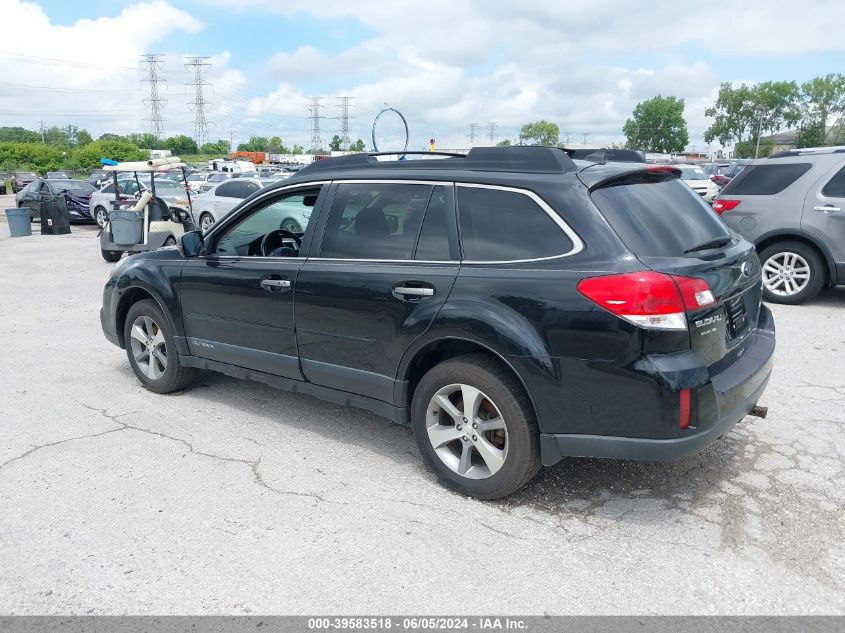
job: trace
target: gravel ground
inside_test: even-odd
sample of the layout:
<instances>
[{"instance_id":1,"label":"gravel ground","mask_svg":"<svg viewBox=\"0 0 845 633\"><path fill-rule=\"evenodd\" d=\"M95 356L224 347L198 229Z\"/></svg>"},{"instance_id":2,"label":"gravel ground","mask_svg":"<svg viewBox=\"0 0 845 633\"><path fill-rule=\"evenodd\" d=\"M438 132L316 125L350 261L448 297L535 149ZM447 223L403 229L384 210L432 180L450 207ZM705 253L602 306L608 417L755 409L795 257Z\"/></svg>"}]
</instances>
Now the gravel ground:
<instances>
[{"instance_id":1,"label":"gravel ground","mask_svg":"<svg viewBox=\"0 0 845 633\"><path fill-rule=\"evenodd\" d=\"M370 414L207 372L192 390L164 397L145 392L132 374L123 351L105 342L98 319L102 287L112 266L101 261L94 228L74 226L72 235L10 239L3 215L0 228L0 614L490 613L509 614L845 614L845 550L842 476L845 450L845 288L826 290L808 306L773 306L780 340L773 378L761 402L771 409L767 420L749 418L703 453L671 464L569 459L543 472L525 490L501 502L478 502L444 490L423 464L409 431Z\"/></svg>"}]
</instances>

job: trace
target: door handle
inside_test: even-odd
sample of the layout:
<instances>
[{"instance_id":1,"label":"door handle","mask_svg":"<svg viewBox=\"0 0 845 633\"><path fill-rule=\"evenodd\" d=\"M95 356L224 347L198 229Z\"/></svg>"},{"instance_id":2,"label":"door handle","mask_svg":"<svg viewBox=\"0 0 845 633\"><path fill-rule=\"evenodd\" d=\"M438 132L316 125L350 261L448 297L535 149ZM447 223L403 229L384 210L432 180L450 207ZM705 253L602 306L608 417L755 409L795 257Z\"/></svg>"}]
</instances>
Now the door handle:
<instances>
[{"instance_id":1,"label":"door handle","mask_svg":"<svg viewBox=\"0 0 845 633\"><path fill-rule=\"evenodd\" d=\"M825 205L823 206L816 206L812 208L816 211L820 211L826 213L840 212L840 207L835 207L831 205Z\"/></svg>"},{"instance_id":2,"label":"door handle","mask_svg":"<svg viewBox=\"0 0 845 633\"><path fill-rule=\"evenodd\" d=\"M263 279L259 282L262 288L268 291L279 291L284 289L288 289L292 286L290 280L274 279Z\"/></svg>"},{"instance_id":3,"label":"door handle","mask_svg":"<svg viewBox=\"0 0 845 633\"><path fill-rule=\"evenodd\" d=\"M433 288L425 287L416 287L398 286L392 290L397 294L406 296L419 297L433 296L435 292Z\"/></svg>"}]
</instances>

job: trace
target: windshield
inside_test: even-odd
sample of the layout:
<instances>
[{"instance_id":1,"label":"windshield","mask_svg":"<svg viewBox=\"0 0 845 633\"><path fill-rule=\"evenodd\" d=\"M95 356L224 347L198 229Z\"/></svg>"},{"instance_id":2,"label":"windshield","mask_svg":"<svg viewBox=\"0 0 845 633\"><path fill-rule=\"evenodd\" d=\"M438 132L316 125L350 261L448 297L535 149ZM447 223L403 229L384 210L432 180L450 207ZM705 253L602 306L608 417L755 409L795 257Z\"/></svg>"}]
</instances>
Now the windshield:
<instances>
[{"instance_id":1,"label":"windshield","mask_svg":"<svg viewBox=\"0 0 845 633\"><path fill-rule=\"evenodd\" d=\"M187 180L190 181L196 182L197 181L205 181L206 178L205 175L199 174L192 174L187 177Z\"/></svg>"},{"instance_id":2,"label":"windshield","mask_svg":"<svg viewBox=\"0 0 845 633\"><path fill-rule=\"evenodd\" d=\"M692 169L686 168L681 171L682 176L681 176L683 180L708 180L708 176L703 169L697 169L699 168Z\"/></svg>"},{"instance_id":3,"label":"windshield","mask_svg":"<svg viewBox=\"0 0 845 633\"><path fill-rule=\"evenodd\" d=\"M33 179L33 180L37 178L36 174L33 172L15 172L15 176L20 179Z\"/></svg>"},{"instance_id":4,"label":"windshield","mask_svg":"<svg viewBox=\"0 0 845 633\"><path fill-rule=\"evenodd\" d=\"M228 179L228 175L224 174L214 174L210 176L208 180L212 182L220 182Z\"/></svg>"},{"instance_id":5,"label":"windshield","mask_svg":"<svg viewBox=\"0 0 845 633\"><path fill-rule=\"evenodd\" d=\"M55 180L50 181L50 185L55 191L60 192L74 191L75 192L84 192L89 193L95 191L95 188L89 183L84 181L70 180Z\"/></svg>"}]
</instances>

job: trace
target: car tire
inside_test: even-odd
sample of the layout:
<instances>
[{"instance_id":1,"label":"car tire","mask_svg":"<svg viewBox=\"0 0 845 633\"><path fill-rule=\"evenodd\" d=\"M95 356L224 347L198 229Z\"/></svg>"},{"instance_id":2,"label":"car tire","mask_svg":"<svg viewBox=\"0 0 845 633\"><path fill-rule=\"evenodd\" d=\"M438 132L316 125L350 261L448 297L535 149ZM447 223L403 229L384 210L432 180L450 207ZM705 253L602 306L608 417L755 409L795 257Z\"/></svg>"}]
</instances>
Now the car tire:
<instances>
[{"instance_id":1,"label":"car tire","mask_svg":"<svg viewBox=\"0 0 845 633\"><path fill-rule=\"evenodd\" d=\"M119 261L122 255L122 251L112 251L101 249L101 253L103 258L106 262L110 262L113 263Z\"/></svg>"},{"instance_id":2,"label":"car tire","mask_svg":"<svg viewBox=\"0 0 845 633\"><path fill-rule=\"evenodd\" d=\"M133 304L129 309L124 326L124 341L128 359L133 371L145 388L156 393L164 394L185 389L196 379L199 370L181 365L173 336L168 323L158 304L154 300L148 299Z\"/></svg>"},{"instance_id":3,"label":"car tire","mask_svg":"<svg viewBox=\"0 0 845 633\"><path fill-rule=\"evenodd\" d=\"M826 282L827 274L825 262L817 250L804 242L792 241L784 241L769 245L758 254L762 265L764 299L769 302L792 305L799 304L812 298L819 292Z\"/></svg>"},{"instance_id":4,"label":"car tire","mask_svg":"<svg viewBox=\"0 0 845 633\"><path fill-rule=\"evenodd\" d=\"M280 224L280 230L286 230L292 233L299 234L303 232L301 226L295 219L291 218L285 218Z\"/></svg>"},{"instance_id":5,"label":"car tire","mask_svg":"<svg viewBox=\"0 0 845 633\"><path fill-rule=\"evenodd\" d=\"M94 208L94 220L101 229L104 228L109 219L108 210L103 207L99 205Z\"/></svg>"},{"instance_id":6,"label":"car tire","mask_svg":"<svg viewBox=\"0 0 845 633\"><path fill-rule=\"evenodd\" d=\"M411 424L423 459L436 473L444 485L467 495L481 499L496 499L509 495L521 488L535 476L541 466L539 434L532 406L522 386L508 369L488 354L468 354L439 364L425 374L414 391L411 409ZM474 398L476 414L470 419L462 416L465 398ZM485 423L496 430L484 430Z\"/></svg>"},{"instance_id":7,"label":"car tire","mask_svg":"<svg viewBox=\"0 0 845 633\"><path fill-rule=\"evenodd\" d=\"M200 231L204 233L213 225L215 221L213 217L210 213L204 212L206 213L202 213L199 219L199 227Z\"/></svg>"}]
</instances>

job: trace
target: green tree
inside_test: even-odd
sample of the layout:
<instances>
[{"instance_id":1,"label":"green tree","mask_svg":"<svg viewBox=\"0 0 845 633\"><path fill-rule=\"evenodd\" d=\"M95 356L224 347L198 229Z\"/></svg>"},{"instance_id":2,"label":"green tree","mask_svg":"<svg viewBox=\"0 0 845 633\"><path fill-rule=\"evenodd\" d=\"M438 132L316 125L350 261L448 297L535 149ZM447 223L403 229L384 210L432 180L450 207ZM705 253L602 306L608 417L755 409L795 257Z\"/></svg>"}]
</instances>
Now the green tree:
<instances>
[{"instance_id":1,"label":"green tree","mask_svg":"<svg viewBox=\"0 0 845 633\"><path fill-rule=\"evenodd\" d=\"M163 142L158 137L151 133L134 133L127 135L126 139L141 148L148 149L159 149Z\"/></svg>"},{"instance_id":2,"label":"green tree","mask_svg":"<svg viewBox=\"0 0 845 633\"><path fill-rule=\"evenodd\" d=\"M796 140L798 147L810 147L836 143L836 128L832 126L828 131L827 122L832 118L837 118L845 114L845 74L830 74L820 77L816 77L806 82L801 85L801 120L798 135Z\"/></svg>"},{"instance_id":3,"label":"green tree","mask_svg":"<svg viewBox=\"0 0 845 633\"><path fill-rule=\"evenodd\" d=\"M358 139L349 145L348 151L353 152L365 152L365 144L362 139Z\"/></svg>"},{"instance_id":4,"label":"green tree","mask_svg":"<svg viewBox=\"0 0 845 633\"><path fill-rule=\"evenodd\" d=\"M546 146L557 146L559 142L559 126L554 123L542 120L524 124L520 132L520 136L523 142L530 144Z\"/></svg>"},{"instance_id":5,"label":"green tree","mask_svg":"<svg viewBox=\"0 0 845 633\"><path fill-rule=\"evenodd\" d=\"M100 158L106 158L119 161L135 161L147 159L149 155L147 151L142 150L129 141L123 140L106 139L93 142L72 151L67 158L68 166L81 169L95 169L101 165Z\"/></svg>"},{"instance_id":6,"label":"green tree","mask_svg":"<svg viewBox=\"0 0 845 633\"><path fill-rule=\"evenodd\" d=\"M735 88L729 83L722 83L714 106L705 109L705 115L715 119L713 123L704 133L704 138L708 143L716 139L725 146L731 143L750 142L756 144L758 134L770 133L788 127L794 126L801 118L799 92L797 84L792 81L770 81L750 86L743 84Z\"/></svg>"},{"instance_id":7,"label":"green tree","mask_svg":"<svg viewBox=\"0 0 845 633\"><path fill-rule=\"evenodd\" d=\"M295 144L290 152L294 155L300 155L304 153L304 149L301 145L297 145Z\"/></svg>"},{"instance_id":8,"label":"green tree","mask_svg":"<svg viewBox=\"0 0 845 633\"><path fill-rule=\"evenodd\" d=\"M248 142L238 145L238 151L259 152L267 152L270 145L270 141L267 137L251 136Z\"/></svg>"},{"instance_id":9,"label":"green tree","mask_svg":"<svg viewBox=\"0 0 845 633\"><path fill-rule=\"evenodd\" d=\"M90 133L84 129L80 129L76 134L76 146L81 147L91 143L93 139Z\"/></svg>"},{"instance_id":10,"label":"green tree","mask_svg":"<svg viewBox=\"0 0 845 633\"><path fill-rule=\"evenodd\" d=\"M185 135L177 135L163 140L161 144L162 148L170 150L174 155L178 156L184 154L186 155L198 153L198 147L195 141L191 138Z\"/></svg>"},{"instance_id":11,"label":"green tree","mask_svg":"<svg viewBox=\"0 0 845 633\"><path fill-rule=\"evenodd\" d=\"M204 144L199 148L199 152L203 154L219 154L228 155L230 152L231 146L229 141L224 139L219 139L218 141Z\"/></svg>"},{"instance_id":12,"label":"green tree","mask_svg":"<svg viewBox=\"0 0 845 633\"><path fill-rule=\"evenodd\" d=\"M22 127L0 127L0 142L17 143L41 143L41 138L40 133L26 129Z\"/></svg>"},{"instance_id":13,"label":"green tree","mask_svg":"<svg viewBox=\"0 0 845 633\"><path fill-rule=\"evenodd\" d=\"M288 153L288 148L284 144L283 140L278 136L273 136L268 140L268 144L267 151L270 153L284 154Z\"/></svg>"},{"instance_id":14,"label":"green tree","mask_svg":"<svg viewBox=\"0 0 845 633\"><path fill-rule=\"evenodd\" d=\"M332 151L341 151L341 139L339 135L334 135L329 143L329 149Z\"/></svg>"},{"instance_id":15,"label":"green tree","mask_svg":"<svg viewBox=\"0 0 845 633\"><path fill-rule=\"evenodd\" d=\"M107 132L99 136L97 140L99 141L112 140L126 140L126 137L116 134Z\"/></svg>"},{"instance_id":16,"label":"green tree","mask_svg":"<svg viewBox=\"0 0 845 633\"><path fill-rule=\"evenodd\" d=\"M13 142L0 142L0 169L6 170L21 169L30 169L43 175L47 171L57 170L66 167L65 152L61 147L41 143L39 134L38 142L27 143Z\"/></svg>"},{"instance_id":17,"label":"green tree","mask_svg":"<svg viewBox=\"0 0 845 633\"><path fill-rule=\"evenodd\" d=\"M673 96L665 96L657 96L637 104L632 115L623 126L627 148L662 153L677 153L683 151L689 141L687 125L683 115L684 109L684 100Z\"/></svg>"},{"instance_id":18,"label":"green tree","mask_svg":"<svg viewBox=\"0 0 845 633\"><path fill-rule=\"evenodd\" d=\"M61 128L57 126L51 126L44 132L44 139L46 143L51 145L70 146L71 142L70 136L68 128ZM71 130L72 130L72 126L68 126Z\"/></svg>"},{"instance_id":19,"label":"green tree","mask_svg":"<svg viewBox=\"0 0 845 633\"><path fill-rule=\"evenodd\" d=\"M497 143L497 146L509 146L512 144L510 140L511 139L503 139Z\"/></svg>"}]
</instances>

